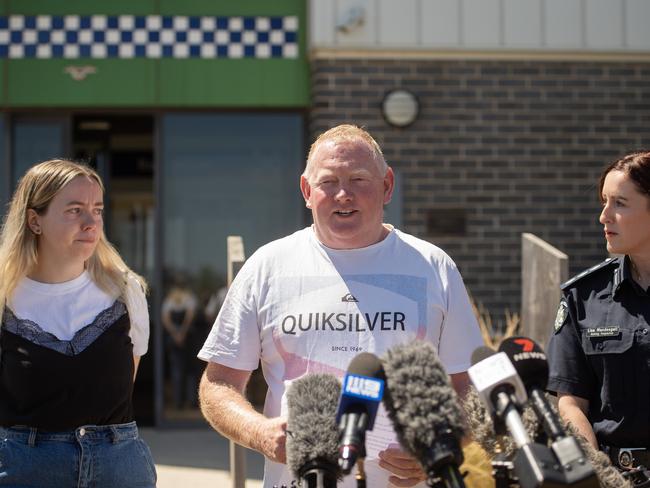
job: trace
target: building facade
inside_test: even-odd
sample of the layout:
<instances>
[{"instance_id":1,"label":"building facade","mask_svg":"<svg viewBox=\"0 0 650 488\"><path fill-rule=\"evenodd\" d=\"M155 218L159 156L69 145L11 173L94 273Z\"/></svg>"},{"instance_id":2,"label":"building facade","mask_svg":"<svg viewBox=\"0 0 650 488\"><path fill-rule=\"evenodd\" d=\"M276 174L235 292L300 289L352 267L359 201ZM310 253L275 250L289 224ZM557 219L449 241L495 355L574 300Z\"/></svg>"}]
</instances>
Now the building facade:
<instances>
[{"instance_id":1,"label":"building facade","mask_svg":"<svg viewBox=\"0 0 650 488\"><path fill-rule=\"evenodd\" d=\"M607 255L598 213L597 179L605 164L631 151L650 146L650 83L650 34L644 24L650 17L650 3L640 0L363 0L310 1L310 53L312 76L312 106L309 123L312 136L335 123L352 120L369 128L383 147L389 164L397 169L401 182L401 227L444 248L458 264L474 300L485 305L496 322L503 322L503 310L519 311L521 293L521 232L532 232L569 255L572 275L600 261ZM406 126L388 124L384 105L390 93L410 92L418 115Z\"/></svg>"},{"instance_id":2,"label":"building facade","mask_svg":"<svg viewBox=\"0 0 650 488\"><path fill-rule=\"evenodd\" d=\"M33 163L55 157L82 159L97 168L107 184L105 230L130 265L151 282L151 350L141 365L136 394L138 418L143 424L198 418L193 395L202 365L192 358L208 329L226 278L226 235L242 235L248 256L262 244L308 224L297 181L310 143L322 130L343 122L364 125L377 138L397 176L396 194L386 210L386 221L444 248L456 261L475 300L484 304L498 323L505 309L520 309L520 233L530 231L567 253L574 273L605 257L596 190L597 176L605 163L634 149L650 146L650 63L650 4L644 0L251 0L130 0L94 1L0 0L0 154L0 203L5 205L19 177ZM162 322L170 290L181 288L193 297L193 333L180 354L174 351Z\"/></svg>"},{"instance_id":3,"label":"building facade","mask_svg":"<svg viewBox=\"0 0 650 488\"><path fill-rule=\"evenodd\" d=\"M150 352L143 360L136 388L136 410L141 421L150 423L179 418L197 418L196 385L203 366L194 356L209 327L205 306L226 280L226 235L242 235L248 252L305 224L305 218L297 181L303 165L307 111L310 103L309 68L306 52L306 3L294 0L233 2L196 0L174 1L141 0L81 1L0 1L1 134L0 200L4 206L17 181L29 166L43 160L58 157L81 159L96 167L107 185L105 231L127 262L151 282L150 311L153 326ZM192 297L193 305L183 312L193 315L191 332L183 344L174 346L162 323L164 305L173 288L183 287Z\"/></svg>"}]
</instances>

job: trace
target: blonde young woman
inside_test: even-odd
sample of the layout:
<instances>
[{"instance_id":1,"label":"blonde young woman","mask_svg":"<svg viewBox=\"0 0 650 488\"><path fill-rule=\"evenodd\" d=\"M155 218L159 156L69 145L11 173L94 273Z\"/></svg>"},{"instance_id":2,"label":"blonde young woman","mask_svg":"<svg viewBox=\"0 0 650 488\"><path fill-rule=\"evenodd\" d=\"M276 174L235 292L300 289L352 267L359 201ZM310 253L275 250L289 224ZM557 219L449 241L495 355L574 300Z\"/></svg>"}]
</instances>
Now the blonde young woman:
<instances>
[{"instance_id":1,"label":"blonde young woman","mask_svg":"<svg viewBox=\"0 0 650 488\"><path fill-rule=\"evenodd\" d=\"M156 473L149 449L139 437L133 415L132 390L139 359L147 350L149 323L144 280L131 271L105 237L103 230L103 185L97 173L87 166L64 160L51 160L33 166L21 179L11 202L0 239L0 436L0 486L43 487L156 487Z\"/></svg>"}]
</instances>

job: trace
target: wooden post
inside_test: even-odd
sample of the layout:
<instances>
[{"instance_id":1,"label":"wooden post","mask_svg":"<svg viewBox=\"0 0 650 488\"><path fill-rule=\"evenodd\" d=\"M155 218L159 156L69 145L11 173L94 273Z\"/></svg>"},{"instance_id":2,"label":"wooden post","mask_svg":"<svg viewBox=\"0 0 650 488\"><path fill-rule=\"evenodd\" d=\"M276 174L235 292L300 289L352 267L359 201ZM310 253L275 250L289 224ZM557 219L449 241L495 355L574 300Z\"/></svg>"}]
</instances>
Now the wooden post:
<instances>
[{"instance_id":1,"label":"wooden post","mask_svg":"<svg viewBox=\"0 0 650 488\"><path fill-rule=\"evenodd\" d=\"M245 260L245 254L242 236L227 236L227 285L230 286L235 277L243 265ZM246 449L230 440L229 446L230 464L230 472L232 483L232 488L245 488L246 476Z\"/></svg>"},{"instance_id":2,"label":"wooden post","mask_svg":"<svg viewBox=\"0 0 650 488\"><path fill-rule=\"evenodd\" d=\"M553 330L553 325L561 295L560 285L568 279L568 256L533 234L522 233L522 324L521 331L522 335L529 337L545 348L548 340Z\"/></svg>"}]
</instances>

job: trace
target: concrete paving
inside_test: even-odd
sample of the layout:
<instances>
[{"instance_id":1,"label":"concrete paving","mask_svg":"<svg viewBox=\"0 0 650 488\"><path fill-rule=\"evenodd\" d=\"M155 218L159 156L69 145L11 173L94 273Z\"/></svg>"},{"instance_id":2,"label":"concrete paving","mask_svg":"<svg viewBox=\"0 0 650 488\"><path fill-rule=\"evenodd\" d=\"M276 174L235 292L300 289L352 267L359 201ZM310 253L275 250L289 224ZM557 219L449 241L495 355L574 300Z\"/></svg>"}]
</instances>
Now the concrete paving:
<instances>
[{"instance_id":1,"label":"concrete paving","mask_svg":"<svg viewBox=\"0 0 650 488\"><path fill-rule=\"evenodd\" d=\"M229 441L204 425L190 428L139 428L140 434L151 448L158 474L158 488L232 488L229 472ZM475 443L471 443L464 448L465 463L460 468L461 472L466 472L465 485L469 488L495 488L495 483L491 473L490 457ZM247 451L246 465L247 469L246 488L262 488L264 457L255 452Z\"/></svg>"},{"instance_id":2,"label":"concrete paving","mask_svg":"<svg viewBox=\"0 0 650 488\"><path fill-rule=\"evenodd\" d=\"M158 474L158 488L229 488L231 484L229 473L229 441L207 427L185 428L139 428L141 436L151 448ZM264 457L254 451L247 451L246 465L247 469L246 488L262 488Z\"/></svg>"}]
</instances>

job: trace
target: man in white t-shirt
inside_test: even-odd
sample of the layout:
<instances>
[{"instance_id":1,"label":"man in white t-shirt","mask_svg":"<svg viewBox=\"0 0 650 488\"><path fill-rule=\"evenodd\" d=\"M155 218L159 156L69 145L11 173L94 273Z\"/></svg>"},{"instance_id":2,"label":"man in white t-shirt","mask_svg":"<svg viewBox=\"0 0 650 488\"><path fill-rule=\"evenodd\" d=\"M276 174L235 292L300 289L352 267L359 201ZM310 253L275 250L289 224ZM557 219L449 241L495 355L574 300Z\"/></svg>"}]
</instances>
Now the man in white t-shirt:
<instances>
[{"instance_id":1,"label":"man in white t-shirt","mask_svg":"<svg viewBox=\"0 0 650 488\"><path fill-rule=\"evenodd\" d=\"M375 140L365 130L346 124L323 133L312 146L299 184L307 206L312 212L314 225L261 247L245 264L231 286L210 334L198 357L209 362L199 388L203 413L216 430L231 439L266 456L264 487L292 486L293 477L285 465L286 391L291 382L305 374L323 372L343 377L351 358L364 351L380 355L395 345L418 338L434 344L456 390L462 392L467 387L471 352L483 343L461 277L453 261L439 248L383 223L383 206L390 201L395 178ZM368 432L366 468L369 486L417 486L426 478L418 462L402 451L396 442L387 441L394 434L384 412L380 412L373 432ZM269 388L262 416L242 396L249 377L260 361ZM350 475L338 486L354 486L356 480Z\"/></svg>"}]
</instances>

